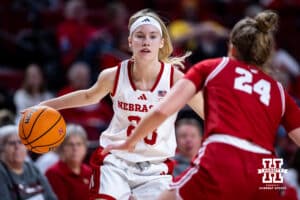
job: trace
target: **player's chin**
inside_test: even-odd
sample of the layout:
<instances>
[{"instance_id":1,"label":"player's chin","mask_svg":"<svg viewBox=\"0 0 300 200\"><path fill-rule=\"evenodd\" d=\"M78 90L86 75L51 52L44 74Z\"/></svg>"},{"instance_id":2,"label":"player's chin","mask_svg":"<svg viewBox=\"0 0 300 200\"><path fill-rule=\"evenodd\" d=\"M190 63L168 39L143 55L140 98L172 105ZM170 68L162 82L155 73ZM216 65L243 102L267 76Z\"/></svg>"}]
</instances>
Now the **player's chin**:
<instances>
[{"instance_id":1,"label":"player's chin","mask_svg":"<svg viewBox=\"0 0 300 200\"><path fill-rule=\"evenodd\" d=\"M140 54L139 54L141 59L150 61L155 59L156 58L154 53L152 52L140 52Z\"/></svg>"}]
</instances>

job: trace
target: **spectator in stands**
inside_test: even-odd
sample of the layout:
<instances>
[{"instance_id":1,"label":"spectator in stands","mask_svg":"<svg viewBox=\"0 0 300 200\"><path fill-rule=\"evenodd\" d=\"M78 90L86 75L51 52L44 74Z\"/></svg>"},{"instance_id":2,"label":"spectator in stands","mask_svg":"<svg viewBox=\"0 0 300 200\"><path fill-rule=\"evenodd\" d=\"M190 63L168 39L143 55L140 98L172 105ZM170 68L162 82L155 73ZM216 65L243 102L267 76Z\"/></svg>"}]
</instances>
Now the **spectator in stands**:
<instances>
[{"instance_id":1,"label":"spectator in stands","mask_svg":"<svg viewBox=\"0 0 300 200\"><path fill-rule=\"evenodd\" d=\"M14 124L14 119L15 119L14 115L10 110L6 109L0 109L0 127L11 124Z\"/></svg>"},{"instance_id":2,"label":"spectator in stands","mask_svg":"<svg viewBox=\"0 0 300 200\"><path fill-rule=\"evenodd\" d=\"M7 91L10 89L8 88L0 87L0 109L7 109L14 113L16 112L16 107L13 101L13 94L11 94L11 92Z\"/></svg>"},{"instance_id":3,"label":"spectator in stands","mask_svg":"<svg viewBox=\"0 0 300 200\"><path fill-rule=\"evenodd\" d=\"M57 32L57 37L59 45L61 56L61 62L65 70L75 61L79 58L89 41L95 36L97 29L91 25L86 21L86 9L84 1L80 0L71 0L66 3L65 8L65 20L58 25Z\"/></svg>"},{"instance_id":4,"label":"spectator in stands","mask_svg":"<svg viewBox=\"0 0 300 200\"><path fill-rule=\"evenodd\" d=\"M176 129L177 151L174 158L176 162L176 163L173 174L175 178L176 177L190 166L190 163L199 150L201 144L202 134L202 128L197 120L193 119L184 118L179 120L176 123Z\"/></svg>"},{"instance_id":5,"label":"spectator in stands","mask_svg":"<svg viewBox=\"0 0 300 200\"><path fill-rule=\"evenodd\" d=\"M99 134L99 129L103 129L107 127L107 125L112 117L112 109L110 103L106 98L100 102L96 104L78 108L66 109L61 111L62 114L67 122L78 123L84 126L88 131L90 141L93 139L98 140ZM72 65L68 71L67 75L68 81L68 85L63 88L58 92L58 96L61 96L70 92L78 90L87 89L90 85L90 79L91 75L89 66L83 62L77 62Z\"/></svg>"},{"instance_id":6,"label":"spectator in stands","mask_svg":"<svg viewBox=\"0 0 300 200\"><path fill-rule=\"evenodd\" d=\"M94 40L90 41L84 53L84 60L90 64L92 71L92 80L95 81L97 80L99 72L107 68L115 66L122 60L130 58L130 55L128 45L128 37L127 28L128 12L127 8L125 4L119 1L117 2L113 1L108 3L104 11L106 24L102 27L97 36Z\"/></svg>"},{"instance_id":7,"label":"spectator in stands","mask_svg":"<svg viewBox=\"0 0 300 200\"><path fill-rule=\"evenodd\" d=\"M57 149L60 159L60 160L46 171L46 175L54 191L60 200L88 200L89 196L89 183L91 172L92 172L89 166L83 163L83 161L86 155L88 145L87 140L87 135L85 131L82 126L74 124L68 124L67 127L67 135L65 139L61 145Z\"/></svg>"},{"instance_id":8,"label":"spectator in stands","mask_svg":"<svg viewBox=\"0 0 300 200\"><path fill-rule=\"evenodd\" d=\"M14 101L16 108L17 113L19 113L26 108L36 105L40 102L49 99L54 96L47 90L46 86L46 82L42 71L39 65L35 64L30 64L27 68L26 70L24 79L23 84L21 88L17 90L14 96ZM16 118L16 122L18 122L19 118ZM17 115L18 117L21 115Z\"/></svg>"},{"instance_id":9,"label":"spectator in stands","mask_svg":"<svg viewBox=\"0 0 300 200\"><path fill-rule=\"evenodd\" d=\"M221 56L227 53L227 46L225 41L227 41L229 35L229 31L224 27L216 21L200 21L198 14L199 12L199 7L200 2L196 1L181 1L182 7L182 17L171 22L169 26L170 33L173 41L175 45L176 51L179 53L188 49L192 51L193 53L188 60L193 64L200 60Z\"/></svg>"},{"instance_id":10,"label":"spectator in stands","mask_svg":"<svg viewBox=\"0 0 300 200\"><path fill-rule=\"evenodd\" d=\"M294 155L293 160L290 165L287 173L285 174L284 175L284 180L286 183L288 185L296 190L297 195L297 199L300 199L300 149L298 149Z\"/></svg>"},{"instance_id":11,"label":"spectator in stands","mask_svg":"<svg viewBox=\"0 0 300 200\"><path fill-rule=\"evenodd\" d=\"M0 198L4 200L36 199L53 200L57 199L50 186L47 180L31 162L26 162L27 152L25 146L21 142L18 136L18 127L14 125L7 125L0 128Z\"/></svg>"}]
</instances>

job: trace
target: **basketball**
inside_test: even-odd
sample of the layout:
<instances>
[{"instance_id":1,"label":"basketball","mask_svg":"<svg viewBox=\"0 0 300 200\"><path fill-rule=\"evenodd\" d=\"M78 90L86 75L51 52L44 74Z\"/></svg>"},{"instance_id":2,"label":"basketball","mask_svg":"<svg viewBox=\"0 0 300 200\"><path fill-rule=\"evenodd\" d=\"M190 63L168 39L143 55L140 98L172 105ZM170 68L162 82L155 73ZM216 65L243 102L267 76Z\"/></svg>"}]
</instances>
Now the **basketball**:
<instances>
[{"instance_id":1,"label":"basketball","mask_svg":"<svg viewBox=\"0 0 300 200\"><path fill-rule=\"evenodd\" d=\"M66 125L64 120L61 114L56 110L50 107L44 106L36 106L26 110L23 114L19 122L19 136L22 142L26 147L27 149L36 153L45 153L51 151L62 143L65 137L66 133Z\"/></svg>"}]
</instances>

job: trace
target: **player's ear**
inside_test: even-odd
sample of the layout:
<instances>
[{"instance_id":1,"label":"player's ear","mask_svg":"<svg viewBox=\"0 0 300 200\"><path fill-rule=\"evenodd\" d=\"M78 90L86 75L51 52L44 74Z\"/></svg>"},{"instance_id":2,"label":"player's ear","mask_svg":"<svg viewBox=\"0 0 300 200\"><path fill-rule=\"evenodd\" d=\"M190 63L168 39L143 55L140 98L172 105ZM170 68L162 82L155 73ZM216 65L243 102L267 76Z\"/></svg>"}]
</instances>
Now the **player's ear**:
<instances>
[{"instance_id":1,"label":"player's ear","mask_svg":"<svg viewBox=\"0 0 300 200\"><path fill-rule=\"evenodd\" d=\"M160 47L158 48L163 48L164 44L164 38L161 39Z\"/></svg>"},{"instance_id":2,"label":"player's ear","mask_svg":"<svg viewBox=\"0 0 300 200\"><path fill-rule=\"evenodd\" d=\"M228 46L228 56L231 56L236 57L237 55L237 50L233 44L231 43L229 43Z\"/></svg>"},{"instance_id":3,"label":"player's ear","mask_svg":"<svg viewBox=\"0 0 300 200\"><path fill-rule=\"evenodd\" d=\"M130 35L128 38L128 45L131 49L132 45L132 41Z\"/></svg>"}]
</instances>

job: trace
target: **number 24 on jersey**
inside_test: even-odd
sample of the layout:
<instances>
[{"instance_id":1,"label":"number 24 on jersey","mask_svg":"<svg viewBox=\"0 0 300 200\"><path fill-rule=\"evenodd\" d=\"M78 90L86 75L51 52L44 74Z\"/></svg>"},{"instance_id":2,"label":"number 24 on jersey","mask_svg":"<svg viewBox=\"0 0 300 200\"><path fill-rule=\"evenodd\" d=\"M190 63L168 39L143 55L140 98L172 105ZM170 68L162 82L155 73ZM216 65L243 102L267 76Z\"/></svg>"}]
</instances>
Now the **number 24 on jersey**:
<instances>
[{"instance_id":1,"label":"number 24 on jersey","mask_svg":"<svg viewBox=\"0 0 300 200\"><path fill-rule=\"evenodd\" d=\"M253 74L249 71L245 69L238 67L235 70L235 71L239 76L235 78L234 83L234 89L236 89L245 92L249 94L252 94L253 92L257 93L260 97L260 101L267 106L269 106L270 100L270 96L271 86L270 82L267 81L263 79L258 80L257 82L253 83Z\"/></svg>"}]
</instances>

